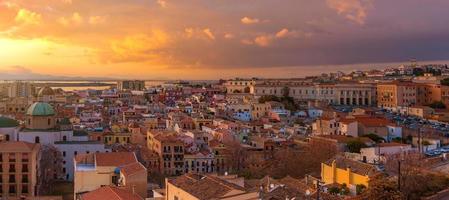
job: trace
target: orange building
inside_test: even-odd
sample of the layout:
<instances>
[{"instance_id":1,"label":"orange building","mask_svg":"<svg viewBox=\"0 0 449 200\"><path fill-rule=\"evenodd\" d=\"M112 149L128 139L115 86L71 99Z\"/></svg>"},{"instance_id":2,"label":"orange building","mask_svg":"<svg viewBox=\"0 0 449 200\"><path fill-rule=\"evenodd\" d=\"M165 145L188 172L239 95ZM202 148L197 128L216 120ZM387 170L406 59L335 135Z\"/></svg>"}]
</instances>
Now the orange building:
<instances>
[{"instance_id":1,"label":"orange building","mask_svg":"<svg viewBox=\"0 0 449 200\"><path fill-rule=\"evenodd\" d=\"M147 132L147 147L151 150L155 152L159 157L159 164L160 162L159 170L163 173L169 175L178 175L184 173L184 142L177 137L176 132L167 131L161 132L163 131L155 131L151 130Z\"/></svg>"},{"instance_id":2,"label":"orange building","mask_svg":"<svg viewBox=\"0 0 449 200\"><path fill-rule=\"evenodd\" d=\"M38 157L40 145L26 142L4 142L0 144L0 159L1 163L0 172L1 176L0 181L0 191L1 199L7 199L12 197L31 196L35 196L36 192L35 190L37 183Z\"/></svg>"},{"instance_id":3,"label":"orange building","mask_svg":"<svg viewBox=\"0 0 449 200\"><path fill-rule=\"evenodd\" d=\"M418 92L416 83L408 82L403 82L396 81L388 83L381 83L377 85L377 99L378 107L386 108L407 107L417 105L418 99L417 94Z\"/></svg>"}]
</instances>

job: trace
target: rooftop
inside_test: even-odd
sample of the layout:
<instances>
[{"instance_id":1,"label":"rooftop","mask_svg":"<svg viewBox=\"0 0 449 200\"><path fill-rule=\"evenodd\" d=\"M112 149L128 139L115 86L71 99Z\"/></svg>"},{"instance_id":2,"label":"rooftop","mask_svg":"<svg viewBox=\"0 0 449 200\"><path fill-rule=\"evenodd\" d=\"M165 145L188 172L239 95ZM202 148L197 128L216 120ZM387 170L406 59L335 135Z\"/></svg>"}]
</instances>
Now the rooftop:
<instances>
[{"instance_id":1,"label":"rooftop","mask_svg":"<svg viewBox=\"0 0 449 200\"><path fill-rule=\"evenodd\" d=\"M80 195L80 200L143 200L143 198L142 198L136 194L134 194L130 191L116 187L110 186L106 186L99 188L90 192L86 193Z\"/></svg>"},{"instance_id":2,"label":"rooftop","mask_svg":"<svg viewBox=\"0 0 449 200\"><path fill-rule=\"evenodd\" d=\"M37 102L33 104L27 109L27 110L26 114L30 116L51 116L55 115L55 112L53 108L50 104L41 102Z\"/></svg>"},{"instance_id":3,"label":"rooftop","mask_svg":"<svg viewBox=\"0 0 449 200\"><path fill-rule=\"evenodd\" d=\"M246 189L242 187L233 183L228 182L217 177L209 175L204 176L196 174L186 174L169 180L169 184L170 183L183 190L187 192L191 195L201 200L216 199L223 197L232 192L234 194L242 194L246 193Z\"/></svg>"},{"instance_id":4,"label":"rooftop","mask_svg":"<svg viewBox=\"0 0 449 200\"><path fill-rule=\"evenodd\" d=\"M0 143L0 152L31 152L39 148L40 145L38 144L31 143L19 141L10 141L8 142L4 142Z\"/></svg>"},{"instance_id":5,"label":"rooftop","mask_svg":"<svg viewBox=\"0 0 449 200\"><path fill-rule=\"evenodd\" d=\"M122 166L133 163L138 162L133 152L112 152L110 153L95 153L95 157L96 165L99 166Z\"/></svg>"},{"instance_id":6,"label":"rooftop","mask_svg":"<svg viewBox=\"0 0 449 200\"><path fill-rule=\"evenodd\" d=\"M357 161L352 160L341 156L336 156L336 157L329 160L325 162L326 165L331 166L335 162L337 168L344 169L350 168L352 172L356 173L360 175L371 176L378 172L375 166L365 163Z\"/></svg>"}]
</instances>

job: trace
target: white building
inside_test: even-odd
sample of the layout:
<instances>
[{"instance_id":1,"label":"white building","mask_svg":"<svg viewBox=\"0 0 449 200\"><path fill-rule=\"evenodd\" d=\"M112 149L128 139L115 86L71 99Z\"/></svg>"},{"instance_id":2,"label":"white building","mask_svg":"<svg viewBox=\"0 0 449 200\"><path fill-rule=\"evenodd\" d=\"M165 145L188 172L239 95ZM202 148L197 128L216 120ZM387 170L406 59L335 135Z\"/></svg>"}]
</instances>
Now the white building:
<instances>
[{"instance_id":1,"label":"white building","mask_svg":"<svg viewBox=\"0 0 449 200\"><path fill-rule=\"evenodd\" d=\"M390 143L381 143L374 147L363 148L362 147L360 151L361 159L364 162L371 163L375 164L373 163L385 162L386 158L386 156L391 155L410 152L410 151L414 151L414 150L410 144Z\"/></svg>"},{"instance_id":2,"label":"white building","mask_svg":"<svg viewBox=\"0 0 449 200\"><path fill-rule=\"evenodd\" d=\"M16 134L9 137L22 141L33 143L39 143L43 145L53 145L63 154L63 169L64 175L67 180L73 180L73 158L77 153L98 152L105 152L107 151L103 143L94 141L89 141L87 134L81 134L70 129L62 129L61 126L66 126L68 125L57 124L55 120L55 112L50 104L46 103L38 102L29 107L26 113L26 117L25 128L22 129L16 132L10 131Z\"/></svg>"}]
</instances>

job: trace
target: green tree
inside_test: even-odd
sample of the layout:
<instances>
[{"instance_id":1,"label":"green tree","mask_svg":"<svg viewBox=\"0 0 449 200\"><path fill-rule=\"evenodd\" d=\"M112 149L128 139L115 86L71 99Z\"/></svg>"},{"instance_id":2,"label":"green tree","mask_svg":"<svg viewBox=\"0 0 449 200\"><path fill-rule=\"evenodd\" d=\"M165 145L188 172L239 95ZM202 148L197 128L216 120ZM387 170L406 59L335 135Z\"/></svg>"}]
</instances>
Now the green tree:
<instances>
[{"instance_id":1,"label":"green tree","mask_svg":"<svg viewBox=\"0 0 449 200\"><path fill-rule=\"evenodd\" d=\"M440 81L441 85L448 86L449 86L449 78L446 78Z\"/></svg>"},{"instance_id":2,"label":"green tree","mask_svg":"<svg viewBox=\"0 0 449 200\"><path fill-rule=\"evenodd\" d=\"M362 137L366 137L371 139L372 140L377 143L382 142L386 141L385 140L385 139L381 137L376 134L372 133L368 133L370 134L363 135Z\"/></svg>"},{"instance_id":3,"label":"green tree","mask_svg":"<svg viewBox=\"0 0 449 200\"><path fill-rule=\"evenodd\" d=\"M362 148L366 147L365 143L364 143L358 139L354 139L356 140L352 140L347 143L347 147L350 152L353 153L360 153L361 148Z\"/></svg>"},{"instance_id":4,"label":"green tree","mask_svg":"<svg viewBox=\"0 0 449 200\"><path fill-rule=\"evenodd\" d=\"M430 107L434 109L444 109L446 108L445 104L441 101L436 101L428 105Z\"/></svg>"},{"instance_id":5,"label":"green tree","mask_svg":"<svg viewBox=\"0 0 449 200\"><path fill-rule=\"evenodd\" d=\"M356 187L356 194L359 195L363 193L366 189L366 186L361 184L357 184Z\"/></svg>"},{"instance_id":6,"label":"green tree","mask_svg":"<svg viewBox=\"0 0 449 200\"><path fill-rule=\"evenodd\" d=\"M328 189L328 191L329 193L335 195L340 194L340 189L337 187L335 186Z\"/></svg>"}]
</instances>

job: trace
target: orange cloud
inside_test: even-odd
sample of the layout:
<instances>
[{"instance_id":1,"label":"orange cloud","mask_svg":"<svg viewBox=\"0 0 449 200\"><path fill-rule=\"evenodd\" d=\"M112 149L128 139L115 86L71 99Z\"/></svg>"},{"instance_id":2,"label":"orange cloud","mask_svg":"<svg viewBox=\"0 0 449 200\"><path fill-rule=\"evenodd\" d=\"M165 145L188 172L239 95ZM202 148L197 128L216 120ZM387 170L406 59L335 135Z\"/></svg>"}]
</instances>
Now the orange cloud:
<instances>
[{"instance_id":1,"label":"orange cloud","mask_svg":"<svg viewBox=\"0 0 449 200\"><path fill-rule=\"evenodd\" d=\"M257 44L257 45L262 47L266 47L270 46L273 41L273 37L270 35L262 35L264 36L259 36L254 39L254 43Z\"/></svg>"},{"instance_id":2,"label":"orange cloud","mask_svg":"<svg viewBox=\"0 0 449 200\"><path fill-rule=\"evenodd\" d=\"M243 17L241 20L241 23L244 24L255 24L260 22L260 20L256 18Z\"/></svg>"},{"instance_id":3,"label":"orange cloud","mask_svg":"<svg viewBox=\"0 0 449 200\"><path fill-rule=\"evenodd\" d=\"M209 39L214 40L215 40L215 36L209 28L207 28L203 30L204 33Z\"/></svg>"},{"instance_id":4,"label":"orange cloud","mask_svg":"<svg viewBox=\"0 0 449 200\"><path fill-rule=\"evenodd\" d=\"M372 5L372 0L327 0L327 5L331 8L337 11L338 14L341 15L345 16L347 19L362 25L364 24L367 16L367 11Z\"/></svg>"},{"instance_id":5,"label":"orange cloud","mask_svg":"<svg viewBox=\"0 0 449 200\"><path fill-rule=\"evenodd\" d=\"M102 16L93 16L89 17L89 24L94 25L102 24L106 22L106 17Z\"/></svg>"},{"instance_id":6,"label":"orange cloud","mask_svg":"<svg viewBox=\"0 0 449 200\"><path fill-rule=\"evenodd\" d=\"M105 62L133 62L154 61L158 61L163 59L162 54L165 54L162 50L167 48L170 43L170 38L167 33L161 30L154 30L149 34L138 34L126 36L125 38L119 40L115 40L110 43L110 50L105 52L100 52L101 60Z\"/></svg>"},{"instance_id":7,"label":"orange cloud","mask_svg":"<svg viewBox=\"0 0 449 200\"><path fill-rule=\"evenodd\" d=\"M40 24L42 20L42 16L39 14L35 12L30 11L26 9L20 9L17 14L15 18L15 21L20 24L23 25L38 25Z\"/></svg>"},{"instance_id":8,"label":"orange cloud","mask_svg":"<svg viewBox=\"0 0 449 200\"><path fill-rule=\"evenodd\" d=\"M157 0L157 2L161 7L166 8L167 6L167 1L165 0Z\"/></svg>"},{"instance_id":9,"label":"orange cloud","mask_svg":"<svg viewBox=\"0 0 449 200\"><path fill-rule=\"evenodd\" d=\"M63 25L66 26L75 26L80 25L84 22L84 18L77 12L75 12L69 17L62 17L58 19L58 22Z\"/></svg>"}]
</instances>

